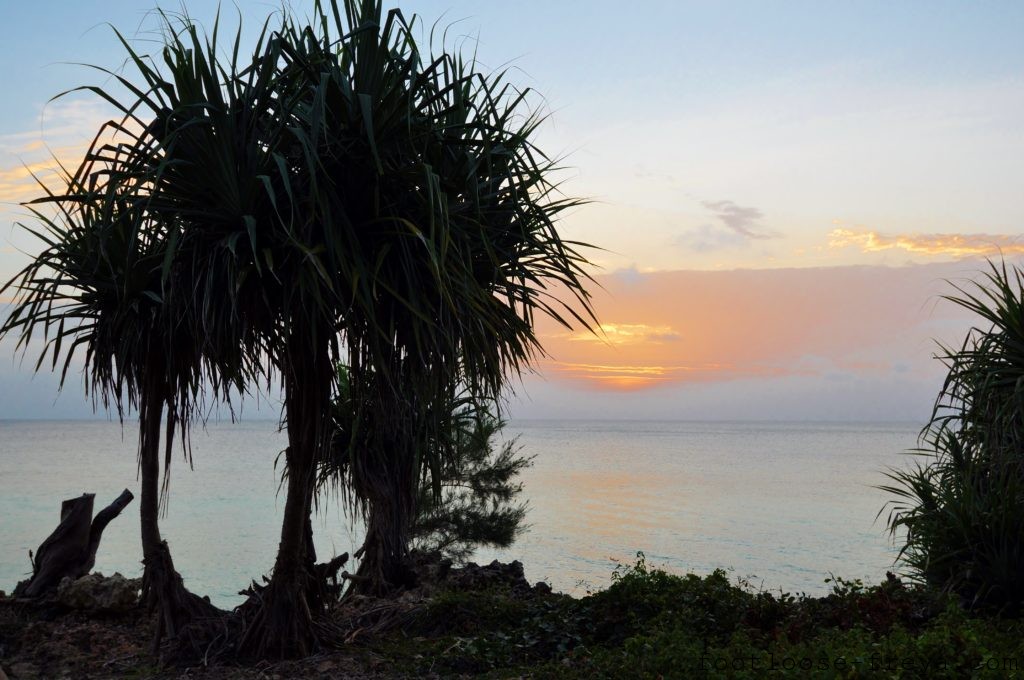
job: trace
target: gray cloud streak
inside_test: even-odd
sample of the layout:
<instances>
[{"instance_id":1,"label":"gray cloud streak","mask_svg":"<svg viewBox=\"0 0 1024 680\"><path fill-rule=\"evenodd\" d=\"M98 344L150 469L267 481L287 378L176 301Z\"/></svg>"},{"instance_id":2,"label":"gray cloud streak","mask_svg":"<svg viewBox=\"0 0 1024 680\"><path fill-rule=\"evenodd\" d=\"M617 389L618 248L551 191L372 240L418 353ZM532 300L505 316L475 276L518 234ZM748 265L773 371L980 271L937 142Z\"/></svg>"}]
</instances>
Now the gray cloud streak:
<instances>
[{"instance_id":1,"label":"gray cloud streak","mask_svg":"<svg viewBox=\"0 0 1024 680\"><path fill-rule=\"evenodd\" d=\"M721 200L719 201L702 201L702 205L713 213L723 225L733 232L746 238L761 240L778 237L777 235L766 232L760 230L760 222L764 216L758 208L742 206L730 200Z\"/></svg>"}]
</instances>

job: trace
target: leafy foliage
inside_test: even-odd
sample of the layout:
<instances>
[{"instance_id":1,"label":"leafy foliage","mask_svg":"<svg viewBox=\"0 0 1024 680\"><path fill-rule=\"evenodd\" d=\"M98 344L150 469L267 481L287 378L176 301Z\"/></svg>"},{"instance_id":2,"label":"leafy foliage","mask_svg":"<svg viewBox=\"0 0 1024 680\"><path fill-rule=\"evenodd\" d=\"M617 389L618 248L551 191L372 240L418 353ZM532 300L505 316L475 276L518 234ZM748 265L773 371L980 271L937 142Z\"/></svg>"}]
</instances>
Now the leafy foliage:
<instances>
[{"instance_id":1,"label":"leafy foliage","mask_svg":"<svg viewBox=\"0 0 1024 680\"><path fill-rule=\"evenodd\" d=\"M123 99L100 87L84 87L113 105L123 116L102 126L83 160L74 171L65 170L61 188L29 204L37 225L26 228L44 243L44 251L2 288L16 292L14 308L0 328L0 336L15 332L26 351L40 329L44 338L36 370L50 357L53 371L60 365L62 387L76 352L84 354L85 383L95 402L114 407L122 421L128 410L139 414L140 515L144 570L143 592L150 609L158 613L157 643L163 634L173 637L195 619L219 614L208 602L188 592L174 568L169 549L159 534L160 448L164 442L164 494L168 489L173 437L179 431L188 458L190 422L200 412L206 387L228 400L231 388L244 389L244 339L253 337L235 325L212 332L211 317L224 312L227 287L210 287L209 266L216 259L225 225L235 218L227 195L251 177L230 164L239 148L253 151L265 137L251 133L245 112L262 110L249 98L255 88L237 69L238 43L228 69L217 61L216 29L211 40L202 38L195 26L163 16L167 32L161 55L166 77L153 60L142 59L118 33L142 84L133 83L127 76L106 71Z\"/></svg>"},{"instance_id":2,"label":"leafy foliage","mask_svg":"<svg viewBox=\"0 0 1024 680\"><path fill-rule=\"evenodd\" d=\"M42 199L56 209L56 217L37 211L46 251L3 289L16 288L17 301L0 334L18 332L24 347L40 329L46 338L40 366L48 356L65 374L76 349L85 349L87 380L94 395L123 411L152 394L143 420L157 426L163 407L183 434L207 384L224 396L258 378L283 382L289 432L289 498L276 573L300 573L302 520L310 511L316 467L328 457L333 364L348 364L363 446L351 449L346 488L351 506L369 518L364 582L383 590L407 548L419 472L430 467L436 494L440 492L438 441L448 424L435 413L448 407L457 389L491 402L542 350L532 324L537 313L585 326L593 319L580 244L562 239L555 228L557 217L579 203L557 192L558 164L535 147L535 133L543 118L501 72L487 76L458 53L421 54L412 27L399 10L384 11L380 0L317 1L311 25L284 13L275 29L266 23L248 59L236 34L225 50L216 24L208 36L187 19L165 16L165 42L155 57L141 55L118 33L128 57L125 73L102 70L108 87L83 87L113 105L122 116L104 126L80 168L68 174L66 192ZM148 442L160 428L142 427Z\"/></svg>"},{"instance_id":3,"label":"leafy foliage","mask_svg":"<svg viewBox=\"0 0 1024 680\"><path fill-rule=\"evenodd\" d=\"M55 370L60 364L62 386L76 352L84 355L86 388L103 406L113 406L122 417L128 409L140 408L144 433L147 417L138 404L145 381L151 382L157 420L165 403L170 421L187 437L189 420L199 409L205 386L226 400L232 388L244 390L243 357L262 353L248 327L227 321L239 319L237 299L252 266L239 268L231 279L218 264L226 252L237 253L238 228L251 218L248 200L267 202L260 175L272 169L274 148L254 119L269 106L266 69L252 68L242 74L237 35L229 64L218 59L217 31L208 39L191 23L161 14L167 39L157 60L141 56L116 30L137 78L97 67L110 81L111 87L80 87L111 103L122 117L103 124L79 167L65 171L61 189L28 203L37 225L24 227L42 241L45 249L3 288L16 291L15 305L0 334L17 333L24 349L39 331L45 336L37 368L49 357ZM254 60L274 63L273 53ZM266 46L264 32L255 51Z\"/></svg>"},{"instance_id":4,"label":"leafy foliage","mask_svg":"<svg viewBox=\"0 0 1024 680\"><path fill-rule=\"evenodd\" d=\"M1018 612L1024 600L1024 584L1019 577L1024 570L1024 291L1024 271L1003 264L992 263L982 282L969 286L957 286L957 294L945 298L977 315L988 326L972 329L959 349L942 348L940 357L949 370L931 420L922 435L924 462L911 469L889 472L894 484L882 487L896 495L888 521L894 535L904 529L907 535L900 555L918 579L959 594L969 603Z\"/></svg>"}]
</instances>

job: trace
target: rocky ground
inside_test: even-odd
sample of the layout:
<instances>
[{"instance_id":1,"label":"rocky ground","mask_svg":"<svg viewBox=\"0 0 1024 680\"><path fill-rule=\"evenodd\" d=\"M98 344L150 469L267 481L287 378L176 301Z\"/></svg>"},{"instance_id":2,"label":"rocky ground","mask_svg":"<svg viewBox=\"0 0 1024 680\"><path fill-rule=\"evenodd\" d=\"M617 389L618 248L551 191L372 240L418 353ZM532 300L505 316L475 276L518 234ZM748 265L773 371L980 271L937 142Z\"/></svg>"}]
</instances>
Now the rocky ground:
<instances>
[{"instance_id":1,"label":"rocky ground","mask_svg":"<svg viewBox=\"0 0 1024 680\"><path fill-rule=\"evenodd\" d=\"M181 667L162 666L150 650L154 624L138 601L140 581L127 579L118 574L108 577L95 573L73 582L66 578L55 595L39 602L0 595L0 680L36 679L137 678L193 678L209 680L256 678L279 680L294 678L389 678L409 676L369 644L393 633L423 610L438 589L475 590L499 587L515 597L543 597L551 592L545 583L532 587L524 578L521 564L504 565L496 562L485 566L470 565L455 569L430 564L423 586L394 600L354 599L332 614L345 622L347 633L334 650L296 661L241 666L224 661Z\"/></svg>"}]
</instances>

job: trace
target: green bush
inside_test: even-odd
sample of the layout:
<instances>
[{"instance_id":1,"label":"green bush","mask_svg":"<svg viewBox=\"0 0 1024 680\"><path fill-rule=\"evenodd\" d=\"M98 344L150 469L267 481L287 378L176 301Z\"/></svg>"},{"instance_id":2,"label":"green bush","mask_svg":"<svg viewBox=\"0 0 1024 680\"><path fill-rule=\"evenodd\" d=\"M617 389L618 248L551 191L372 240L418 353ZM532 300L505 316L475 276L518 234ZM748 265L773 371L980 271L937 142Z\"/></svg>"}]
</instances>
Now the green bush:
<instances>
[{"instance_id":1,"label":"green bush","mask_svg":"<svg viewBox=\"0 0 1024 680\"><path fill-rule=\"evenodd\" d=\"M1024 676L1024 625L1021 621L981 616L964 610L957 600L919 585L908 585L891 575L875 586L833 577L831 593L821 597L755 591L743 582L731 583L726 571L718 570L706 576L674 575L652 567L640 553L636 564L617 569L610 588L578 600L564 596L517 595L509 590L440 593L412 627L386 649L399 671L412 675L432 673L440 675L479 674L491 677L572 678L752 678L773 677L824 678L1003 678Z\"/></svg>"},{"instance_id":2,"label":"green bush","mask_svg":"<svg viewBox=\"0 0 1024 680\"><path fill-rule=\"evenodd\" d=\"M618 642L647 628L684 626L686 632L701 636L721 636L730 634L742 618L750 603L751 595L730 583L727 573L720 569L705 577L689 574L679 577L649 566L644 554L639 552L635 565L617 568L612 576L612 585L606 590L596 593L587 600L591 620L595 622L594 637L601 642Z\"/></svg>"}]
</instances>

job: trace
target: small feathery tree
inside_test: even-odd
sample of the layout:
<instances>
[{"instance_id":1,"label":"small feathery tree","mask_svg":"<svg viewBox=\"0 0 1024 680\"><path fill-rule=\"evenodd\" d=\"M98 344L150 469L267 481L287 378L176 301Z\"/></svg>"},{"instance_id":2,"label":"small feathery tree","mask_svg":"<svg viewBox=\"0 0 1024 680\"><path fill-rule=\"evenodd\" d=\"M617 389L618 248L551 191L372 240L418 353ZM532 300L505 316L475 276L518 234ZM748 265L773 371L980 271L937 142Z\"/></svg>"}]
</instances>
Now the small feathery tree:
<instances>
[{"instance_id":1,"label":"small feathery tree","mask_svg":"<svg viewBox=\"0 0 1024 680\"><path fill-rule=\"evenodd\" d=\"M1006 611L1019 611L1024 603L1024 438L1024 269L1002 265L992 264L981 281L966 286L955 285L956 293L943 298L974 313L985 325L971 329L959 349L942 347L938 356L949 369L930 421L921 434L923 462L911 469L890 471L891 485L882 488L898 496L890 505L889 526L894 536L905 531L900 556L915 578L960 596L969 604L995 607Z\"/></svg>"},{"instance_id":2,"label":"small feathery tree","mask_svg":"<svg viewBox=\"0 0 1024 680\"><path fill-rule=\"evenodd\" d=\"M465 563L479 547L509 548L525 529L527 503L518 499L523 487L518 478L522 471L532 464L532 457L523 454L516 440L500 441L500 433L507 424L484 407L471 406L458 410L454 419L455 432L449 456L444 457L438 469L422 477L418 489L415 514L410 532L412 548L422 552L438 554L457 563ZM436 483L432 478L433 473L439 477Z\"/></svg>"},{"instance_id":3,"label":"small feathery tree","mask_svg":"<svg viewBox=\"0 0 1024 680\"><path fill-rule=\"evenodd\" d=\"M429 443L435 451L420 453L414 514L409 533L411 547L423 553L435 553L454 562L465 562L478 547L508 548L523 531L527 505L518 498L523 486L518 480L520 473L532 464L532 458L523 454L516 440L498 441L505 422L493 414L494 408L474 401L465 395L455 395L436 414L442 421L437 438ZM369 446L359 438L368 431L358 429L365 416L359 416L360 406L353 400L349 371L343 366L339 369L338 392L331 412L334 428L331 454L319 471L321 485L345 493L338 485L350 477L345 467L354 460L353 449Z\"/></svg>"}]
</instances>

